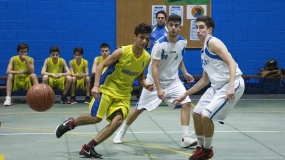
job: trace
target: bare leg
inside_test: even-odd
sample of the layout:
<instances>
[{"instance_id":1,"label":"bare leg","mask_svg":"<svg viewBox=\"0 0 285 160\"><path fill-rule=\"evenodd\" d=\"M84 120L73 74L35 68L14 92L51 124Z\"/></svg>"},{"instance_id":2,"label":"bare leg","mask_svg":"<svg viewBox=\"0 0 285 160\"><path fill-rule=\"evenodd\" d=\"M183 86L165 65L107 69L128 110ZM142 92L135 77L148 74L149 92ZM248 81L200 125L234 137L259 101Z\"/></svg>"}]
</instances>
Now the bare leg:
<instances>
[{"instance_id":1,"label":"bare leg","mask_svg":"<svg viewBox=\"0 0 285 160\"><path fill-rule=\"evenodd\" d=\"M66 79L65 77L66 83L64 87L63 94L65 97L67 93L70 88L70 87L72 83L72 81L71 76L66 76Z\"/></svg>"},{"instance_id":2,"label":"bare leg","mask_svg":"<svg viewBox=\"0 0 285 160\"><path fill-rule=\"evenodd\" d=\"M31 74L30 77L31 80L33 85L38 84L38 79L36 75L37 74Z\"/></svg>"},{"instance_id":3,"label":"bare leg","mask_svg":"<svg viewBox=\"0 0 285 160\"><path fill-rule=\"evenodd\" d=\"M190 103L184 103L186 104L182 104L181 112L181 116L180 118L182 127L183 126L189 126L190 118Z\"/></svg>"},{"instance_id":4,"label":"bare leg","mask_svg":"<svg viewBox=\"0 0 285 160\"><path fill-rule=\"evenodd\" d=\"M13 77L14 77L13 74L8 74L6 85L6 94L7 96L11 96L12 89Z\"/></svg>"},{"instance_id":5,"label":"bare leg","mask_svg":"<svg viewBox=\"0 0 285 160\"><path fill-rule=\"evenodd\" d=\"M98 123L102 121L102 119L97 117L91 116L92 115L85 113L87 114L83 114L79 116L79 117L74 120L74 124L76 127L79 126L83 125L94 124Z\"/></svg>"},{"instance_id":6,"label":"bare leg","mask_svg":"<svg viewBox=\"0 0 285 160\"><path fill-rule=\"evenodd\" d=\"M91 77L87 76L85 78L85 85L86 91L86 95L89 95L90 97L90 78Z\"/></svg>"},{"instance_id":7,"label":"bare leg","mask_svg":"<svg viewBox=\"0 0 285 160\"><path fill-rule=\"evenodd\" d=\"M132 111L128 116L126 120L126 123L129 127L137 118L144 110L143 109L139 110L135 108L135 109L132 110Z\"/></svg>"},{"instance_id":8,"label":"bare leg","mask_svg":"<svg viewBox=\"0 0 285 160\"><path fill-rule=\"evenodd\" d=\"M75 92L76 82L76 77L72 77L71 91L71 96L75 96Z\"/></svg>"},{"instance_id":9,"label":"bare leg","mask_svg":"<svg viewBox=\"0 0 285 160\"><path fill-rule=\"evenodd\" d=\"M94 139L98 144L102 142L111 136L117 129L118 128L120 127L123 121L123 117L122 117L121 113L117 113L113 119L110 124L109 124L103 129L98 133Z\"/></svg>"},{"instance_id":10,"label":"bare leg","mask_svg":"<svg viewBox=\"0 0 285 160\"><path fill-rule=\"evenodd\" d=\"M202 120L201 119L201 115L194 112L193 113L194 126L196 134L197 135L204 135L203 128Z\"/></svg>"},{"instance_id":11,"label":"bare leg","mask_svg":"<svg viewBox=\"0 0 285 160\"><path fill-rule=\"evenodd\" d=\"M49 85L48 84L48 77L49 79L48 75L44 75L42 78L42 83Z\"/></svg>"},{"instance_id":12,"label":"bare leg","mask_svg":"<svg viewBox=\"0 0 285 160\"><path fill-rule=\"evenodd\" d=\"M206 118L203 114L201 117L201 118L203 126L204 134L205 138L213 137L214 131L214 125L212 121L213 120L210 120L207 116Z\"/></svg>"}]
</instances>

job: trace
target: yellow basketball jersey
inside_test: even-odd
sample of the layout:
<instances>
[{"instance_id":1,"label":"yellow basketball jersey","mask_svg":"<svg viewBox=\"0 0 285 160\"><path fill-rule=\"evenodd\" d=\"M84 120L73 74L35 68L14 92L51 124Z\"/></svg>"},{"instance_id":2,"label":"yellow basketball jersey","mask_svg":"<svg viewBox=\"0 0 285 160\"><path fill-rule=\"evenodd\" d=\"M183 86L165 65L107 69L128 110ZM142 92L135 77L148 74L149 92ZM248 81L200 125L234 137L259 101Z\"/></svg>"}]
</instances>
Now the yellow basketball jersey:
<instances>
[{"instance_id":1,"label":"yellow basketball jersey","mask_svg":"<svg viewBox=\"0 0 285 160\"><path fill-rule=\"evenodd\" d=\"M100 91L104 94L105 94L115 97L113 98L124 99L128 99L128 101L131 97L132 86L134 79L140 75L144 70L148 64L150 60L150 56L148 52L144 49L142 55L138 58L135 57L133 52L132 49L132 45L127 45L129 46L123 46L122 49L122 55L120 58L114 65L109 66L107 70L111 69L112 66L114 67L114 71L107 76L106 77L105 81L101 87L100 86Z\"/></svg>"},{"instance_id":2,"label":"yellow basketball jersey","mask_svg":"<svg viewBox=\"0 0 285 160\"><path fill-rule=\"evenodd\" d=\"M52 58L50 57L48 58L47 59L47 72L50 73L56 73L54 74L59 73L63 73L64 71L63 60L62 58L58 58L58 61L55 65L52 61Z\"/></svg>"},{"instance_id":3,"label":"yellow basketball jersey","mask_svg":"<svg viewBox=\"0 0 285 160\"><path fill-rule=\"evenodd\" d=\"M76 60L77 59L73 59L71 63L75 74L85 73L85 68L88 67L87 64L87 60L86 60L82 58L81 61L80 65L77 65Z\"/></svg>"},{"instance_id":4,"label":"yellow basketball jersey","mask_svg":"<svg viewBox=\"0 0 285 160\"><path fill-rule=\"evenodd\" d=\"M98 56L97 59L99 65L103 60L103 56ZM102 73L104 73L106 71L107 67L104 67Z\"/></svg>"},{"instance_id":5,"label":"yellow basketball jersey","mask_svg":"<svg viewBox=\"0 0 285 160\"><path fill-rule=\"evenodd\" d=\"M21 61L19 56L14 56L13 59L13 70L15 71L24 70L24 74L15 74L15 77L27 77L25 76L30 75L28 68L27 62L25 61ZM29 63L30 61L31 63L32 58L28 56L26 56L26 57Z\"/></svg>"}]
</instances>

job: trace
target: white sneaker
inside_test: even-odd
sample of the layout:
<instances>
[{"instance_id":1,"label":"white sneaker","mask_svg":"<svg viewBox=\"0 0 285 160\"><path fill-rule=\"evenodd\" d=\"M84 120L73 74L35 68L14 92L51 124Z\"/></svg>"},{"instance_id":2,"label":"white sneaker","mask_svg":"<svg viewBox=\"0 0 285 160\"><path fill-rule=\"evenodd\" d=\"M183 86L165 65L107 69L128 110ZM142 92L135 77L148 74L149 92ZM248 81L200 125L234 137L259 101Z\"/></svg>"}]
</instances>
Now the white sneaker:
<instances>
[{"instance_id":1,"label":"white sneaker","mask_svg":"<svg viewBox=\"0 0 285 160\"><path fill-rule=\"evenodd\" d=\"M181 147L186 148L194 146L198 145L197 144L197 140L195 139L189 138L191 137L187 134L186 134L182 136Z\"/></svg>"},{"instance_id":2,"label":"white sneaker","mask_svg":"<svg viewBox=\"0 0 285 160\"><path fill-rule=\"evenodd\" d=\"M11 97L10 96L6 96L5 103L4 101L4 106L11 106Z\"/></svg>"},{"instance_id":3,"label":"white sneaker","mask_svg":"<svg viewBox=\"0 0 285 160\"><path fill-rule=\"evenodd\" d=\"M121 144L122 142L122 140L125 134L125 130L120 129L119 132L118 132L113 140L113 143L117 144Z\"/></svg>"}]
</instances>

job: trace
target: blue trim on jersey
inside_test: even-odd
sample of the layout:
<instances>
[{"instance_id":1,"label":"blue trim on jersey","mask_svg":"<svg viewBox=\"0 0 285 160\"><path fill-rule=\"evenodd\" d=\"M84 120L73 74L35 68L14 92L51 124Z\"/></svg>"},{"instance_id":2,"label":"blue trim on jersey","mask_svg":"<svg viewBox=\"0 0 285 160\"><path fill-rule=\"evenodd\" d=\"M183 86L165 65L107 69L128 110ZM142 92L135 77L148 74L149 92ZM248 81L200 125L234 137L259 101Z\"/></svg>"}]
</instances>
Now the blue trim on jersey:
<instances>
[{"instance_id":1,"label":"blue trim on jersey","mask_svg":"<svg viewBox=\"0 0 285 160\"><path fill-rule=\"evenodd\" d=\"M228 101L225 101L219 108L210 118L211 119L223 108ZM236 91L240 86L240 82L239 80L239 84L235 90Z\"/></svg>"},{"instance_id":2,"label":"blue trim on jersey","mask_svg":"<svg viewBox=\"0 0 285 160\"><path fill-rule=\"evenodd\" d=\"M208 48L205 48L205 54L211 58L214 59L218 60L222 60L218 55L214 55L209 52Z\"/></svg>"},{"instance_id":3,"label":"blue trim on jersey","mask_svg":"<svg viewBox=\"0 0 285 160\"><path fill-rule=\"evenodd\" d=\"M100 81L100 85L102 85L105 81L108 75L112 74L114 72L116 64L120 61L118 61L114 63L107 67L107 68L103 74L101 76Z\"/></svg>"}]
</instances>

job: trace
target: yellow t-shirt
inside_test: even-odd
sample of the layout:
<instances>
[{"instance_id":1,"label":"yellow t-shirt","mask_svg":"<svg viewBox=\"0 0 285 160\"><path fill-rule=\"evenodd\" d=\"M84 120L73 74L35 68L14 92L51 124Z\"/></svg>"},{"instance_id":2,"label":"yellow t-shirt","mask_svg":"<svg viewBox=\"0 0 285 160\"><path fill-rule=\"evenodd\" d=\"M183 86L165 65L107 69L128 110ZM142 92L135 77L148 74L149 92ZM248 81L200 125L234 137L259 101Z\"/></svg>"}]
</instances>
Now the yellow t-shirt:
<instances>
[{"instance_id":1,"label":"yellow t-shirt","mask_svg":"<svg viewBox=\"0 0 285 160\"><path fill-rule=\"evenodd\" d=\"M59 73L63 73L64 71L63 60L64 62L63 58L58 58L58 61L55 65L53 62L51 57L50 57L48 58L47 59L47 72L50 73L55 73L53 74Z\"/></svg>"},{"instance_id":2,"label":"yellow t-shirt","mask_svg":"<svg viewBox=\"0 0 285 160\"><path fill-rule=\"evenodd\" d=\"M114 64L108 67L108 70L110 67L114 67L114 71L109 75L107 76L105 81L101 87L100 86L100 91L104 94L110 95L111 96L115 98L129 100L131 97L132 86L134 79L140 75L144 70L148 64L150 60L150 56L148 52L144 49L142 55L138 58L135 57L133 52L132 49L132 45L127 45L129 46L123 46L122 49L122 55L118 61Z\"/></svg>"},{"instance_id":3,"label":"yellow t-shirt","mask_svg":"<svg viewBox=\"0 0 285 160\"><path fill-rule=\"evenodd\" d=\"M13 75L16 77L14 79L12 91L16 91L21 89L28 90L32 85L30 78L30 74L28 68L27 62L26 61L21 61L19 56L13 56L13 70L15 71L24 70L24 73L22 74L17 74ZM32 58L28 56L26 56L26 58L28 61L29 62L31 62Z\"/></svg>"},{"instance_id":4,"label":"yellow t-shirt","mask_svg":"<svg viewBox=\"0 0 285 160\"><path fill-rule=\"evenodd\" d=\"M15 74L15 77L20 77L24 76L25 77L29 75L30 75L28 68L27 62L26 61L21 61L19 56L13 56L13 70L15 71L24 70L24 73L22 74ZM28 56L26 56L26 58L28 61L29 62L31 62L32 58Z\"/></svg>"},{"instance_id":5,"label":"yellow t-shirt","mask_svg":"<svg viewBox=\"0 0 285 160\"><path fill-rule=\"evenodd\" d=\"M85 68L88 67L87 64L87 60L86 60L82 58L81 61L80 65L77 65L76 60L76 59L71 60L71 64L73 68L75 74L85 73Z\"/></svg>"}]
</instances>

